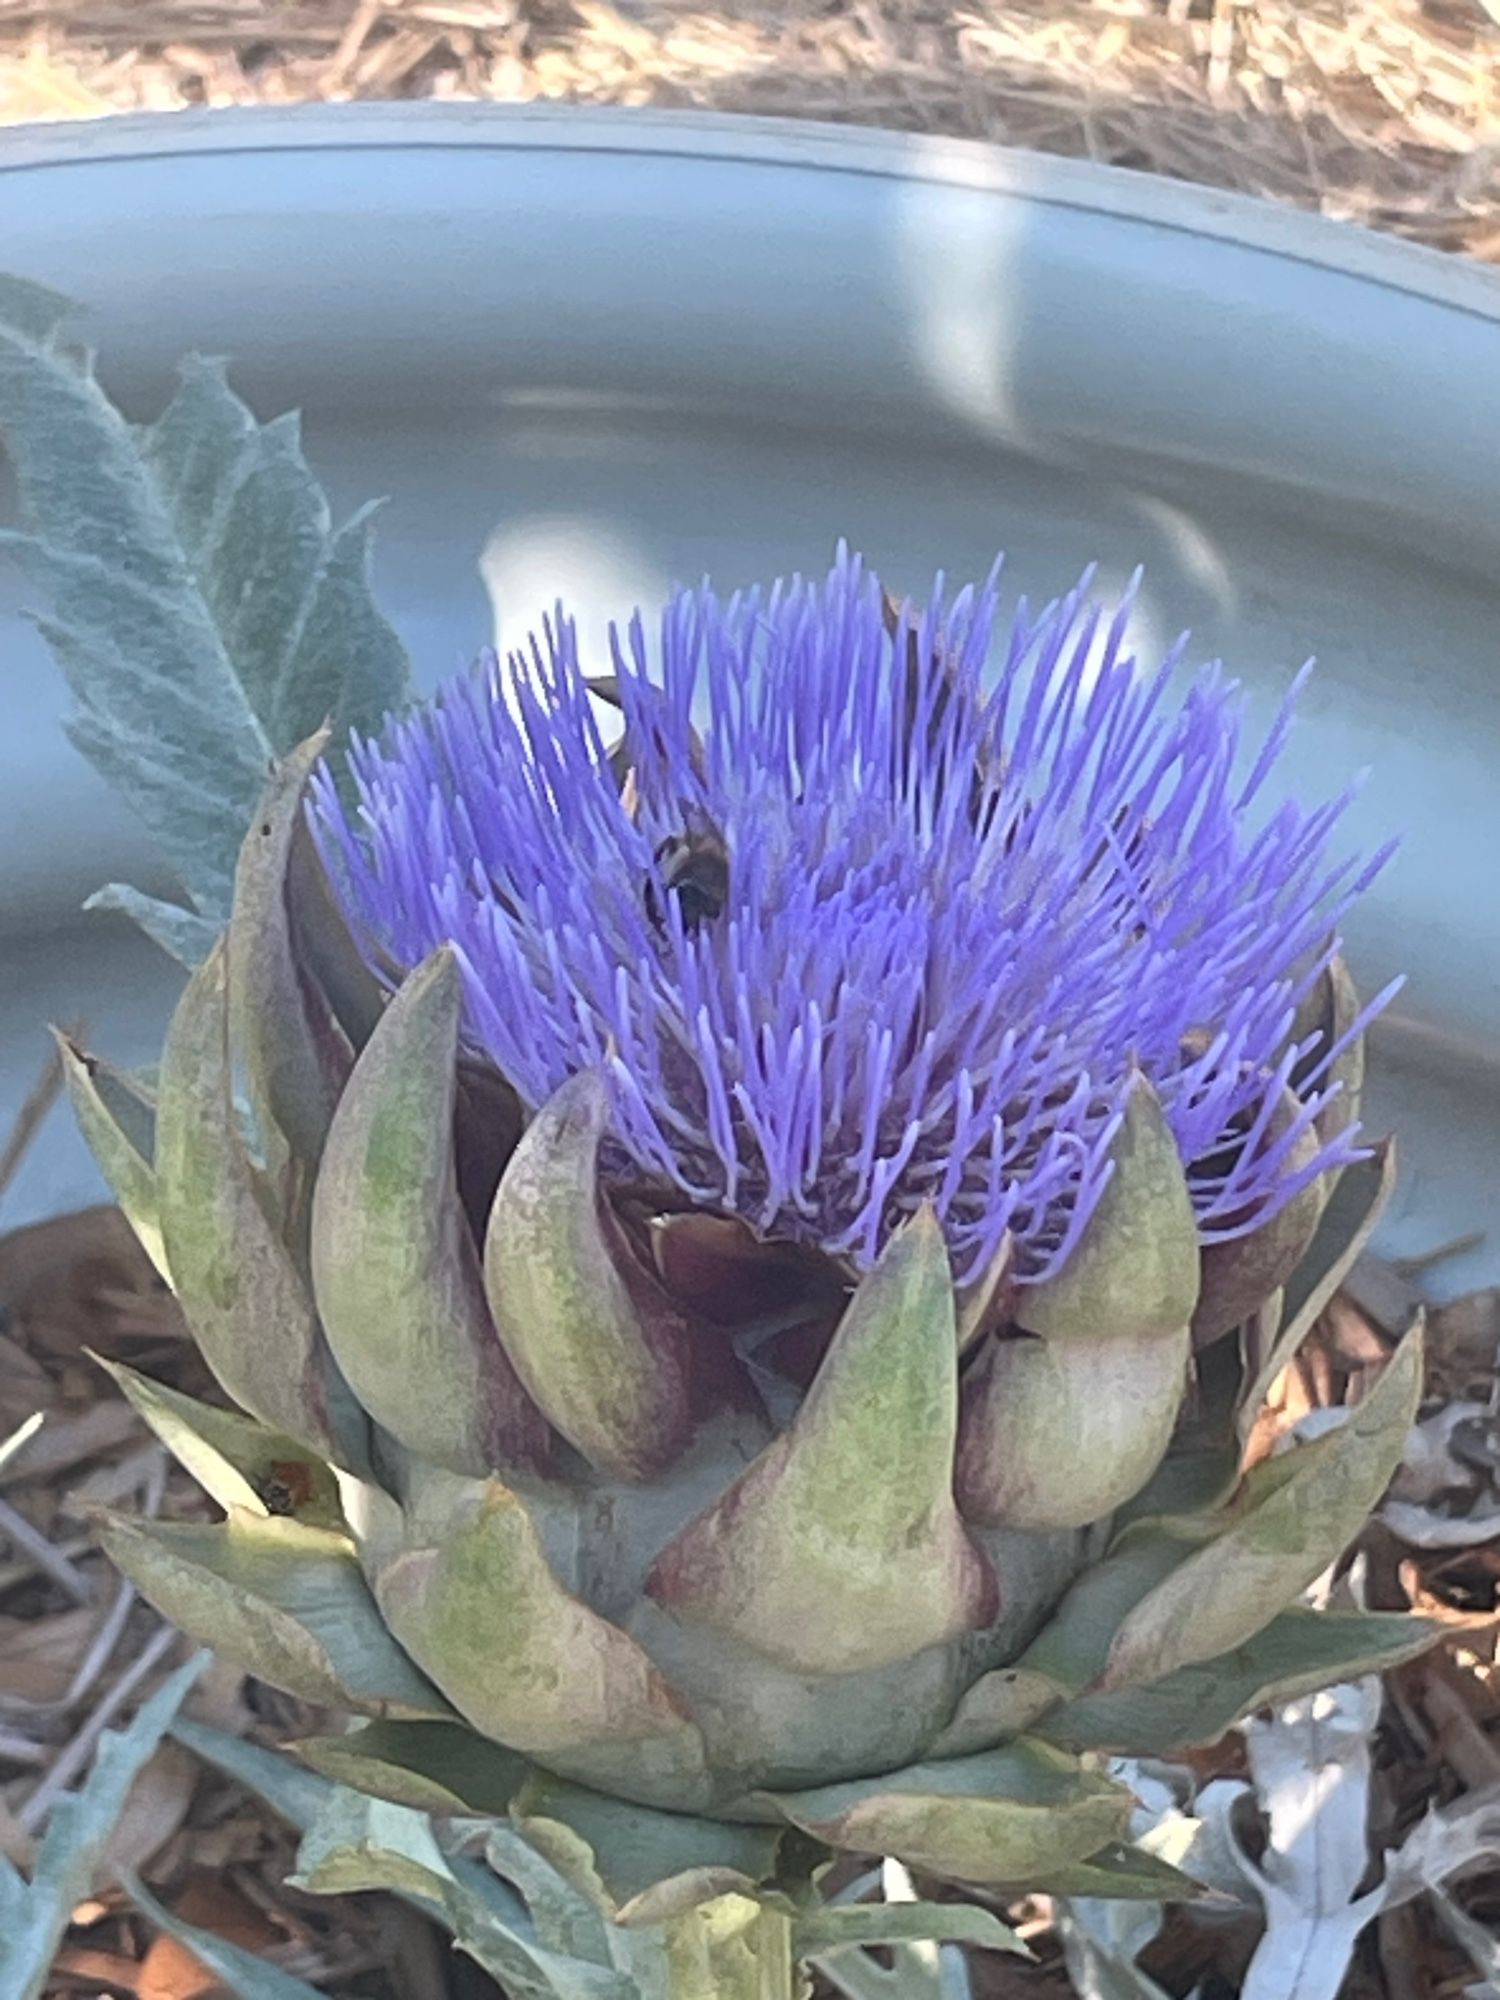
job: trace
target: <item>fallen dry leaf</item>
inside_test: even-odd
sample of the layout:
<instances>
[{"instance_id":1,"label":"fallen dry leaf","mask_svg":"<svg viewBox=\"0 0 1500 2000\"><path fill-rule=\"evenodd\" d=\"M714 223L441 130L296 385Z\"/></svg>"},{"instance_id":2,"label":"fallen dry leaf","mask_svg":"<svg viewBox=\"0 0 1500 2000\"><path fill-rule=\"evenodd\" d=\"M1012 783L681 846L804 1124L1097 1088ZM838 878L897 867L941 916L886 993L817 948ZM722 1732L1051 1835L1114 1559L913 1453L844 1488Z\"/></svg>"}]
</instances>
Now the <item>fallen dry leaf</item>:
<instances>
[{"instance_id":1,"label":"fallen dry leaf","mask_svg":"<svg viewBox=\"0 0 1500 2000\"><path fill-rule=\"evenodd\" d=\"M12 1326L37 1360L76 1360L88 1347L113 1355L147 1340L185 1338L181 1316L117 1206L102 1205L17 1229L0 1239L0 1296Z\"/></svg>"},{"instance_id":2,"label":"fallen dry leaf","mask_svg":"<svg viewBox=\"0 0 1500 2000\"><path fill-rule=\"evenodd\" d=\"M183 1824L193 1800L201 1770L197 1760L181 1746L171 1741L162 1744L137 1776L110 1839L95 1878L96 1889L103 1891L123 1870L140 1874Z\"/></svg>"},{"instance_id":3,"label":"fallen dry leaf","mask_svg":"<svg viewBox=\"0 0 1500 2000\"><path fill-rule=\"evenodd\" d=\"M1441 1372L1455 1390L1493 1384L1497 1363L1500 1359L1500 1285L1476 1291L1431 1311L1428 1323L1428 1347L1431 1369Z\"/></svg>"},{"instance_id":4,"label":"fallen dry leaf","mask_svg":"<svg viewBox=\"0 0 1500 2000\"><path fill-rule=\"evenodd\" d=\"M128 1441L138 1443L145 1437L144 1428L124 1400L109 1392L101 1392L101 1399L76 1413L52 1416L0 1472L0 1487L23 1481L47 1481L83 1462L111 1451Z\"/></svg>"},{"instance_id":5,"label":"fallen dry leaf","mask_svg":"<svg viewBox=\"0 0 1500 2000\"><path fill-rule=\"evenodd\" d=\"M172 1902L173 1912L186 1922L208 1930L251 1951L262 1954L284 1940L263 1912L229 1885L201 1875L195 1876ZM220 1983L185 1946L164 1935L154 1939L136 1976L136 2000L207 2000L222 1993Z\"/></svg>"},{"instance_id":6,"label":"fallen dry leaf","mask_svg":"<svg viewBox=\"0 0 1500 2000\"><path fill-rule=\"evenodd\" d=\"M58 1399L56 1388L51 1378L19 1343L3 1330L4 1308L0 1300L0 1436L6 1436L34 1412L49 1410Z\"/></svg>"},{"instance_id":7,"label":"fallen dry leaf","mask_svg":"<svg viewBox=\"0 0 1500 2000\"><path fill-rule=\"evenodd\" d=\"M0 1616L0 1700L41 1704L59 1701L69 1687L80 1658L108 1610L108 1601L59 1611L30 1619Z\"/></svg>"},{"instance_id":8,"label":"fallen dry leaf","mask_svg":"<svg viewBox=\"0 0 1500 2000\"><path fill-rule=\"evenodd\" d=\"M55 1972L66 1975L70 1983L69 1990L75 1993L81 1988L98 1987L133 1995L138 1994L139 1964L118 1954L90 1947L65 1946L55 1960ZM94 2000L94 1993L89 1993L89 2000ZM105 2000L105 1995L99 1995L98 2000Z\"/></svg>"}]
</instances>

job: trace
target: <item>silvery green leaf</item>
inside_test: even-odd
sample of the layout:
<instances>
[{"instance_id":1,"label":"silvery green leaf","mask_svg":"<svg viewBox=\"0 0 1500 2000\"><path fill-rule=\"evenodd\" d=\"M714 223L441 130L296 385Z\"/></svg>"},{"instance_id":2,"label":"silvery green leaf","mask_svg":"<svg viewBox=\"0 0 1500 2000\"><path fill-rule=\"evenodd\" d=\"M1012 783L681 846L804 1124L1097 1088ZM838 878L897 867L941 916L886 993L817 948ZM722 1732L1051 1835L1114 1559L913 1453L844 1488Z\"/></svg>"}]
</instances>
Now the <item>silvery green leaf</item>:
<instances>
[{"instance_id":1,"label":"silvery green leaf","mask_svg":"<svg viewBox=\"0 0 1500 2000\"><path fill-rule=\"evenodd\" d=\"M1445 1885L1475 1869L1491 1867L1500 1848L1500 1784L1487 1784L1475 1792L1465 1792L1449 1806L1433 1806L1385 1863L1384 1906L1387 1911L1426 1892L1441 1919L1484 1977L1464 1989L1469 2000L1500 2000L1500 1942L1451 1897Z\"/></svg>"},{"instance_id":2,"label":"silvery green leaf","mask_svg":"<svg viewBox=\"0 0 1500 2000\"><path fill-rule=\"evenodd\" d=\"M511 2000L652 2000L652 1996L643 1996L631 1980L614 1969L543 1946L529 1930L506 1924L458 1868L446 1896L443 1918L457 1945L500 1982Z\"/></svg>"},{"instance_id":3,"label":"silvery green leaf","mask_svg":"<svg viewBox=\"0 0 1500 2000\"><path fill-rule=\"evenodd\" d=\"M392 1890L416 1901L441 1907L452 1873L427 1816L410 1808L368 1797L341 1786L333 1786L299 1845L292 1885L312 1894L358 1893L374 1888Z\"/></svg>"},{"instance_id":4,"label":"silvery green leaf","mask_svg":"<svg viewBox=\"0 0 1500 2000\"><path fill-rule=\"evenodd\" d=\"M542 1945L573 1957L581 1956L601 1964L609 1962L604 1918L594 1904L514 1827L499 1822L489 1833L484 1856L495 1873L515 1888L525 1903Z\"/></svg>"},{"instance_id":5,"label":"silvery green leaf","mask_svg":"<svg viewBox=\"0 0 1500 2000\"><path fill-rule=\"evenodd\" d=\"M146 894L124 883L109 883L85 899L85 910L119 912L138 925L165 953L191 970L204 960L219 934L220 925L186 907Z\"/></svg>"},{"instance_id":6,"label":"silvery green leaf","mask_svg":"<svg viewBox=\"0 0 1500 2000\"><path fill-rule=\"evenodd\" d=\"M501 1981L513 2000L641 2000L628 1981L599 1963L547 1947L518 1895L477 1862L445 1853L429 1817L408 1807L366 1797L343 1786L331 1786L299 1847L294 1885L314 1893L343 1893L381 1889L395 1893L437 1919L453 1934L454 1942Z\"/></svg>"},{"instance_id":7,"label":"silvery green leaf","mask_svg":"<svg viewBox=\"0 0 1500 2000\"><path fill-rule=\"evenodd\" d=\"M1167 2000L1160 1987L1135 1964L1139 1953L1157 1936L1165 1916L1165 1903L1082 1896L1056 1900L1053 1917L1064 1951L1070 1978L1080 2000ZM1185 1836L1173 1846L1170 1835L1185 1832L1188 1823L1178 1807L1175 1767L1117 1759L1111 1761L1111 1774L1130 1787L1138 1802L1130 1823L1131 1836L1143 1846L1155 1836L1168 1836L1167 1859L1181 1867Z\"/></svg>"},{"instance_id":8,"label":"silvery green leaf","mask_svg":"<svg viewBox=\"0 0 1500 2000\"><path fill-rule=\"evenodd\" d=\"M1467 1953L1475 1967L1483 1976L1480 1981L1465 1988L1466 2000L1500 2000L1500 1945L1491 1929L1470 1916L1446 1891L1439 1889L1433 1892L1433 1901L1440 1917L1455 1939Z\"/></svg>"},{"instance_id":9,"label":"silvery green leaf","mask_svg":"<svg viewBox=\"0 0 1500 2000\"><path fill-rule=\"evenodd\" d=\"M1242 1855L1239 1862L1264 1903L1266 1928L1244 1977L1244 2000L1334 2000L1342 1988L1357 1939L1385 1902L1384 1889L1355 1895L1369 1864L1368 1821L1372 1737L1382 1704L1379 1680L1370 1677L1289 1703L1266 1719L1253 1719L1244 1726L1251 1776L1267 1826L1267 1845L1258 1865Z\"/></svg>"},{"instance_id":10,"label":"silvery green leaf","mask_svg":"<svg viewBox=\"0 0 1500 2000\"><path fill-rule=\"evenodd\" d=\"M1492 1863L1500 1848L1500 1781L1463 1794L1447 1805L1430 1809L1408 1834L1397 1851L1388 1856L1385 1883L1386 1907L1397 1907L1425 1891L1434 1890L1477 1867Z\"/></svg>"},{"instance_id":11,"label":"silvery green leaf","mask_svg":"<svg viewBox=\"0 0 1500 2000\"><path fill-rule=\"evenodd\" d=\"M182 1944L239 2000L324 2000L314 1987L208 1930L184 1922L158 1902L135 1876L126 1873L121 1882L137 1906L161 1930Z\"/></svg>"},{"instance_id":12,"label":"silvery green leaf","mask_svg":"<svg viewBox=\"0 0 1500 2000\"><path fill-rule=\"evenodd\" d=\"M914 1900L890 1903L816 1908L798 1919L794 1935L800 1956L825 1956L859 1948L913 1943L935 1947L945 1941L1027 1955L1027 1949L1016 1933L989 1910L957 1903L929 1903Z\"/></svg>"},{"instance_id":13,"label":"silvery green leaf","mask_svg":"<svg viewBox=\"0 0 1500 2000\"><path fill-rule=\"evenodd\" d=\"M886 1858L877 1869L853 1881L827 1902L801 1911L794 1934L799 1951L805 1951L823 1980L848 2000L974 2000L966 1959L956 1944L937 1944L939 1936L1025 1953L1027 1948L993 1913L970 1906L921 1904L912 1876L902 1863ZM885 1942L887 1964L875 1960L863 1946ZM825 1957L814 1954L820 1931L828 1941ZM865 1898L878 1886L882 1900L870 1904ZM941 1920L933 1926L923 1919L934 1914ZM990 1924L999 1929L982 1936Z\"/></svg>"},{"instance_id":14,"label":"silvery green leaf","mask_svg":"<svg viewBox=\"0 0 1500 2000\"><path fill-rule=\"evenodd\" d=\"M1214 1898L1195 1905L1195 1913L1202 1921L1219 1914L1231 1916L1255 1910L1257 1899L1246 1881L1239 1863L1240 1850L1233 1829L1235 1809L1250 1788L1240 1779L1222 1778L1203 1784L1191 1782L1185 1794L1191 1803L1164 1812L1136 1834L1137 1849L1173 1865Z\"/></svg>"},{"instance_id":15,"label":"silvery green leaf","mask_svg":"<svg viewBox=\"0 0 1500 2000\"><path fill-rule=\"evenodd\" d=\"M357 1800L361 1797L297 1760L183 1718L173 1726L173 1736L202 1759L250 1790L304 1835L321 1827L320 1840L327 1843L336 1801ZM522 1901L479 1862L458 1856L445 1857L445 1866L469 1896L503 1922L526 1922ZM422 1905L447 1924L447 1910L424 1897ZM429 1824L420 1814L412 1815L424 1825Z\"/></svg>"},{"instance_id":16,"label":"silvery green leaf","mask_svg":"<svg viewBox=\"0 0 1500 2000\"><path fill-rule=\"evenodd\" d=\"M76 1905L90 1893L94 1874L137 1775L159 1745L180 1704L208 1662L209 1654L200 1653L169 1677L124 1730L103 1734L91 1774L78 1794L63 1799L53 1808L29 1883L7 1862L0 1858L0 1993L8 2000L38 2000L44 1989L52 1959Z\"/></svg>"},{"instance_id":17,"label":"silvery green leaf","mask_svg":"<svg viewBox=\"0 0 1500 2000\"><path fill-rule=\"evenodd\" d=\"M844 1950L812 1961L822 1981L847 2000L973 2000L973 1988L963 1954L956 1946L904 1942L889 1947L887 1964L882 1964L865 1951Z\"/></svg>"},{"instance_id":18,"label":"silvery green leaf","mask_svg":"<svg viewBox=\"0 0 1500 2000\"><path fill-rule=\"evenodd\" d=\"M215 926L227 915L237 853L271 761L329 717L337 731L372 728L403 697L407 665L398 639L374 606L367 584L369 510L337 530L303 455L295 416L261 425L228 386L221 363L198 358L184 363L177 394L156 424L129 426L61 335L73 305L61 296L20 280L0 278L0 433L18 472L23 534L8 536L52 601L42 628L76 699L72 739L143 819L179 876L200 919ZM183 950L198 950L202 936L156 905L151 932Z\"/></svg>"},{"instance_id":19,"label":"silvery green leaf","mask_svg":"<svg viewBox=\"0 0 1500 2000\"><path fill-rule=\"evenodd\" d=\"M1215 1780L1200 1787L1188 1766L1154 1760L1112 1759L1109 1773L1129 1787L1138 1801L1129 1826L1135 1851L1182 1871L1188 1884L1213 1892L1213 1902L1194 1905L1200 1917L1220 1912L1235 1915L1256 1907L1245 1882L1228 1822L1235 1802L1249 1788L1237 1780ZM1054 1918L1074 1989L1082 2000L1167 2000L1162 1989L1137 1963L1138 1956L1159 1933L1171 1896L1125 1901L1111 1897L1080 1894L1055 1900Z\"/></svg>"}]
</instances>

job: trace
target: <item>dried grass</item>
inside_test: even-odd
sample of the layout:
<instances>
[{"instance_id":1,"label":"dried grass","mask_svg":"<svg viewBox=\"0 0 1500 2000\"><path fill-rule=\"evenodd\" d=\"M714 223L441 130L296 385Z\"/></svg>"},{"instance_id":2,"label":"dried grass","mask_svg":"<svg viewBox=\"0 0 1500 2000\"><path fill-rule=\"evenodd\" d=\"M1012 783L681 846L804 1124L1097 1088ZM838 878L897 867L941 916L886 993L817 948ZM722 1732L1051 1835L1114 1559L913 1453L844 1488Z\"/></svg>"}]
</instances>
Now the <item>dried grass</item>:
<instances>
[{"instance_id":1,"label":"dried grass","mask_svg":"<svg viewBox=\"0 0 1500 2000\"><path fill-rule=\"evenodd\" d=\"M971 136L1099 160L1249 192L1373 224L1439 247L1500 259L1500 28L1480 0L865 0L772 0L708 7L623 0L140 0L0 0L0 121L102 116L115 110L397 97L672 105L855 121Z\"/></svg>"}]
</instances>

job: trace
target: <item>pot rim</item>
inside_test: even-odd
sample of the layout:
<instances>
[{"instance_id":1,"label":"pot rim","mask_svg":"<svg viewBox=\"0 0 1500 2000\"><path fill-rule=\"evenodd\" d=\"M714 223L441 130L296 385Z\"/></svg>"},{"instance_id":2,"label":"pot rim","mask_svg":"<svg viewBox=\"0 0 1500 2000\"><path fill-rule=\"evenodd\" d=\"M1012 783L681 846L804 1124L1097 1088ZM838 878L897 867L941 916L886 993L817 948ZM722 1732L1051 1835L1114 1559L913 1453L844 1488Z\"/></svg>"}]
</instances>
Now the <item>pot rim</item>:
<instances>
[{"instance_id":1,"label":"pot rim","mask_svg":"<svg viewBox=\"0 0 1500 2000\"><path fill-rule=\"evenodd\" d=\"M1143 223L1314 265L1500 322L1500 271L1348 221L1278 204L1273 200L1140 171L977 140L826 121L695 110L400 100L117 114L97 120L21 124L0 129L0 174L153 159L296 151L420 149L575 153L690 159L921 182Z\"/></svg>"}]
</instances>

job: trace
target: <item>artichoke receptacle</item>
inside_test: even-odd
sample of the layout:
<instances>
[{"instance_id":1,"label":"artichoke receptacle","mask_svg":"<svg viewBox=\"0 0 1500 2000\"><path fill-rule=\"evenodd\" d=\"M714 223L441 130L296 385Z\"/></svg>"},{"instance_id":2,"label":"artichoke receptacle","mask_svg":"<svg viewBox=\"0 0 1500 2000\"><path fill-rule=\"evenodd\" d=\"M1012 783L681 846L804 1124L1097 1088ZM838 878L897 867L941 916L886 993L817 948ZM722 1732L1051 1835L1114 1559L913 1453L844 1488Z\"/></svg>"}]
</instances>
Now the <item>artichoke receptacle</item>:
<instances>
[{"instance_id":1,"label":"artichoke receptacle","mask_svg":"<svg viewBox=\"0 0 1500 2000\"><path fill-rule=\"evenodd\" d=\"M1214 1738L1251 1706L1410 1656L1428 1636L1413 1620L1305 1609L1301 1593L1357 1533L1397 1464L1420 1384L1415 1336L1344 1425L1245 1471L1239 1449L1269 1377L1303 1337L1379 1213L1392 1161L1357 1141L1361 1014L1333 939L1370 870L1326 859L1341 806L1263 808L1289 711L1244 770L1237 692L1209 670L1175 703L1167 667L1148 677L1081 593L1014 620L994 673L995 585L897 611L854 558L826 579L720 603L705 589L672 600L654 660L638 620L591 682L562 615L526 655L463 680L353 754L357 807L319 766L320 739L285 760L246 839L228 935L185 990L153 1100L71 1053L68 1073L85 1128L241 1417L121 1375L130 1396L227 1509L222 1525L113 1524L113 1556L161 1609L274 1684L367 1720L307 1753L348 1780L404 1800L577 1828L599 1865L653 1813L691 1817L714 1884L758 1885L790 1830L963 1883L1139 1894L1146 1864L1125 1845L1130 1799L1093 1753L1151 1754Z\"/></svg>"}]
</instances>

